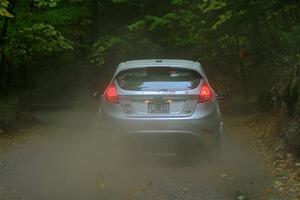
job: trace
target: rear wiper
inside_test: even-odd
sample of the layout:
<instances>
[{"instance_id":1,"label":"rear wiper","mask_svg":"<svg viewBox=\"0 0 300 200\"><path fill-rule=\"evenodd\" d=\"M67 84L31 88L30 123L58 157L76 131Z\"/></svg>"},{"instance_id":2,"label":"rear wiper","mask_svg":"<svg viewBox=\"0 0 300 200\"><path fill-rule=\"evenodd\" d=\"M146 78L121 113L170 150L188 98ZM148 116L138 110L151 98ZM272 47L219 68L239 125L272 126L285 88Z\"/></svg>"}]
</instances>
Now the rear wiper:
<instances>
[{"instance_id":1,"label":"rear wiper","mask_svg":"<svg viewBox=\"0 0 300 200\"><path fill-rule=\"evenodd\" d=\"M156 91L179 91L186 90L190 90L193 88L186 87L184 88L180 88L166 89L160 89Z\"/></svg>"},{"instance_id":2,"label":"rear wiper","mask_svg":"<svg viewBox=\"0 0 300 200\"><path fill-rule=\"evenodd\" d=\"M157 91L169 91L169 89L160 89Z\"/></svg>"}]
</instances>

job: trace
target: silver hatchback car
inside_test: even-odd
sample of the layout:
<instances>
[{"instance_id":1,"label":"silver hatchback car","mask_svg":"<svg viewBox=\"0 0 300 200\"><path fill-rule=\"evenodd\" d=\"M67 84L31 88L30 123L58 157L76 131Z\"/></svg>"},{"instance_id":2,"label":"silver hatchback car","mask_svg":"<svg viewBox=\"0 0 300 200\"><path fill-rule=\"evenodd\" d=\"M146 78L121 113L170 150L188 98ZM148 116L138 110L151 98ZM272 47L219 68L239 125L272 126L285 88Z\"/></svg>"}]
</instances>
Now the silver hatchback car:
<instances>
[{"instance_id":1,"label":"silver hatchback car","mask_svg":"<svg viewBox=\"0 0 300 200\"><path fill-rule=\"evenodd\" d=\"M221 113L219 108L217 95L211 87L203 70L199 62L184 60L162 59L154 60L136 60L124 62L119 65L109 85L101 97L102 101L98 114L99 124L103 129L107 130L112 134L128 137L132 136L145 139L146 143L155 137L155 144L164 141L175 141L175 143L180 149L191 146L190 143L196 143L203 147L209 147L218 148L220 135L223 128Z\"/></svg>"}]
</instances>

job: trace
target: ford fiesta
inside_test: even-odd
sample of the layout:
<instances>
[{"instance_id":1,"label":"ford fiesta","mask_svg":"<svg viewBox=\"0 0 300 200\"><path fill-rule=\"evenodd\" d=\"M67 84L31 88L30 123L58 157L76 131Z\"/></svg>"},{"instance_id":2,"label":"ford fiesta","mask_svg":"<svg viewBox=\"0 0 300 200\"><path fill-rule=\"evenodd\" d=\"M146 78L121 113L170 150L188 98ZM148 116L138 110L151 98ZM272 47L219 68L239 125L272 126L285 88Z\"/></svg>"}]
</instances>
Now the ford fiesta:
<instances>
[{"instance_id":1,"label":"ford fiesta","mask_svg":"<svg viewBox=\"0 0 300 200\"><path fill-rule=\"evenodd\" d=\"M123 138L142 138L143 142L143 147L150 146L157 150L157 145L168 146L176 147L176 153L181 155L180 152L189 153L193 146L215 149L219 148L219 139L222 132L223 126L220 110L218 104L218 97L211 87L203 70L199 62L185 60L181 60L159 59L161 60L134 60L121 63L117 68L109 85L101 97L102 101L98 114L99 126L110 134L120 136Z\"/></svg>"}]
</instances>

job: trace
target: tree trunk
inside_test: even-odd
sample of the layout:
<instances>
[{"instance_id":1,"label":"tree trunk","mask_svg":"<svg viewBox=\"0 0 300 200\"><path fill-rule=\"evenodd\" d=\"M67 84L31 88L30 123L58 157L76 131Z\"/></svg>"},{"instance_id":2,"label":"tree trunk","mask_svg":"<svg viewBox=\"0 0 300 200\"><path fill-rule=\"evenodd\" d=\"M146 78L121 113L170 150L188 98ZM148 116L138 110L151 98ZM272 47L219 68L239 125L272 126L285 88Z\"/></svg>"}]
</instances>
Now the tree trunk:
<instances>
[{"instance_id":1,"label":"tree trunk","mask_svg":"<svg viewBox=\"0 0 300 200\"><path fill-rule=\"evenodd\" d=\"M260 42L259 42L261 37L260 24L261 26L259 19L259 12L258 7L259 9L259 5L256 0L254 4L249 3L248 6L249 13L251 21L250 40L250 47L255 58L254 63L259 63L263 61L263 57L261 49Z\"/></svg>"},{"instance_id":2,"label":"tree trunk","mask_svg":"<svg viewBox=\"0 0 300 200\"><path fill-rule=\"evenodd\" d=\"M97 39L99 31L99 18L98 14L99 14L98 4L98 0L90 0L91 17L92 22L91 25L91 30L92 40L95 41L93 40Z\"/></svg>"},{"instance_id":3,"label":"tree trunk","mask_svg":"<svg viewBox=\"0 0 300 200\"><path fill-rule=\"evenodd\" d=\"M6 81L5 79L6 71L11 71L5 69L9 67L8 66L6 60L5 54L4 53L6 42L6 40L8 28L10 18L6 17L4 19L3 27L2 25L0 36L0 87L1 91L6 91ZM16 5L17 0L11 0L9 4L8 11L8 12L12 13Z\"/></svg>"},{"instance_id":4,"label":"tree trunk","mask_svg":"<svg viewBox=\"0 0 300 200\"><path fill-rule=\"evenodd\" d=\"M4 52L5 48L6 41L5 39L7 34L8 24L9 18L5 18L4 21L1 31L0 40L0 59L0 87L1 91L5 91L5 83L6 65L6 60Z\"/></svg>"}]
</instances>

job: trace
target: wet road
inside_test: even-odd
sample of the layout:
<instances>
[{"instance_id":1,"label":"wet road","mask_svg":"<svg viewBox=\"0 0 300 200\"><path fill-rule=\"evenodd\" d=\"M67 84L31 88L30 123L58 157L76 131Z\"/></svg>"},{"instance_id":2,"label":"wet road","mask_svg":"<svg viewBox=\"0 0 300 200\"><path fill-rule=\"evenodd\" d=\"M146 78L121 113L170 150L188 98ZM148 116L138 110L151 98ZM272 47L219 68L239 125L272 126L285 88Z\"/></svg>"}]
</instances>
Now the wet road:
<instances>
[{"instance_id":1,"label":"wet road","mask_svg":"<svg viewBox=\"0 0 300 200\"><path fill-rule=\"evenodd\" d=\"M225 132L222 143L222 161L212 163L205 161L197 163L178 163L172 155L145 155L137 161L127 162L111 150L111 144L107 144L105 140L100 138L101 133L94 130L94 116L93 112L73 111L61 111L63 112L41 113L38 116L45 126L30 130L23 131L7 145L2 145L0 155L0 199L22 199L31 200L66 199L75 200L79 199L124 200L133 200L137 199L146 200L174 200L179 199L194 200L203 199L208 200L245 199L261 199L264 188L269 184L268 173L261 162L261 158L251 144L250 139L247 135L247 131L233 124L225 124Z\"/></svg>"}]
</instances>

